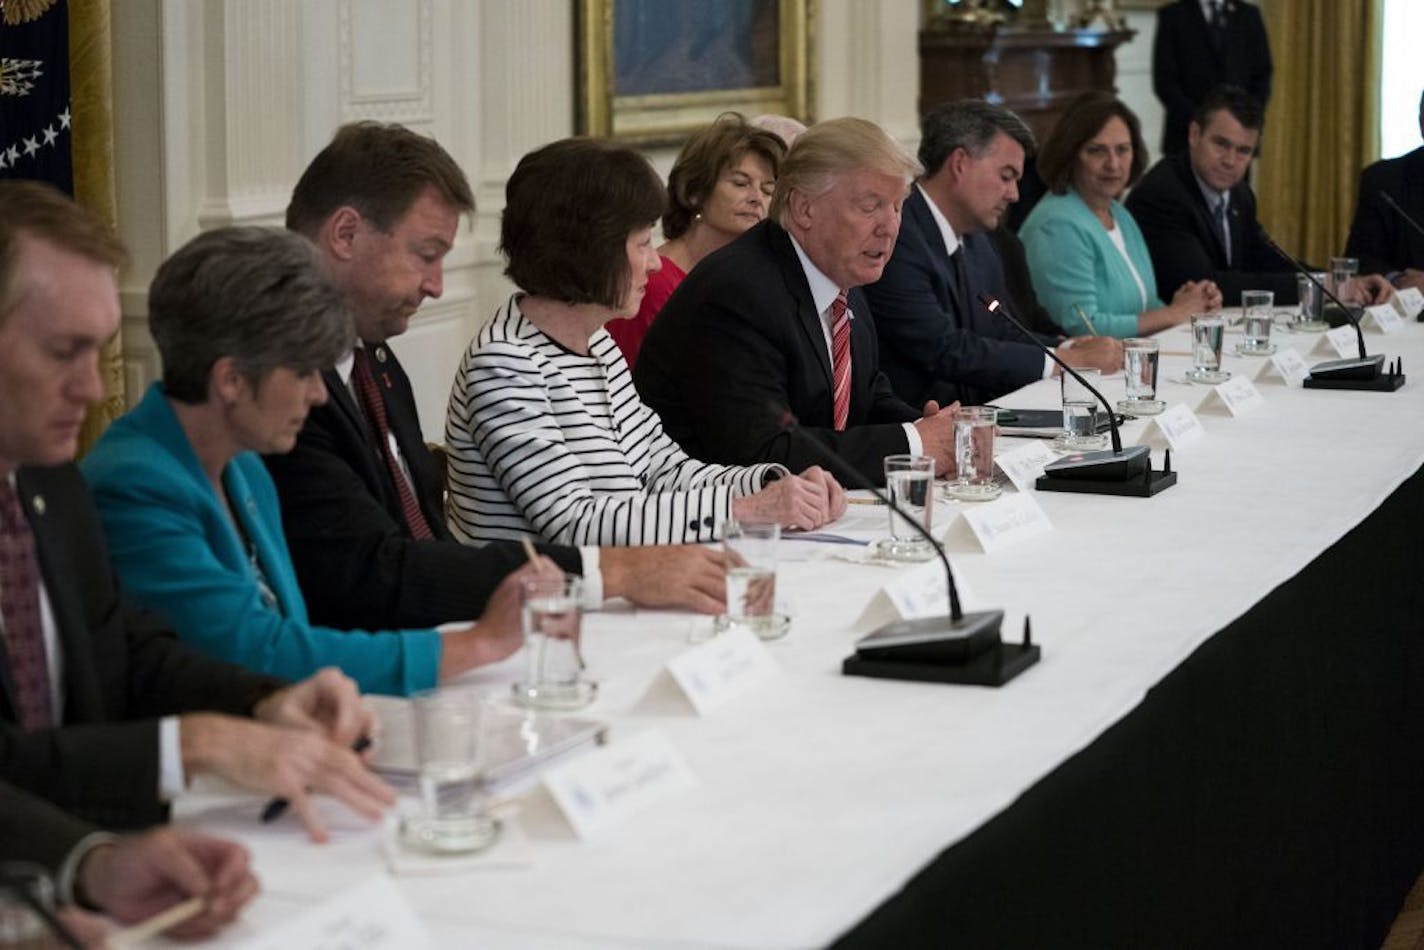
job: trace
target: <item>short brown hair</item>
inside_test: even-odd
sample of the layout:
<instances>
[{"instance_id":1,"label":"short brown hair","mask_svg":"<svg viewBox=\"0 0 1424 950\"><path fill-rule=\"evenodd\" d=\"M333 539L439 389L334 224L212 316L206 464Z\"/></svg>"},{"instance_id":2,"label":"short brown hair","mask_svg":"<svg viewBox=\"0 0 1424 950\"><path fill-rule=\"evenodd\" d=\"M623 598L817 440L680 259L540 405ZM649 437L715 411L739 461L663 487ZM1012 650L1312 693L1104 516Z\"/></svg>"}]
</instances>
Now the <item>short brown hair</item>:
<instances>
[{"instance_id":1,"label":"short brown hair","mask_svg":"<svg viewBox=\"0 0 1424 950\"><path fill-rule=\"evenodd\" d=\"M918 161L876 124L860 118L845 117L819 122L798 138L791 148L781 168L769 213L770 217L782 222L791 191L797 191L815 197L832 188L835 176L867 168L890 175L900 175L907 186L924 171Z\"/></svg>"},{"instance_id":2,"label":"short brown hair","mask_svg":"<svg viewBox=\"0 0 1424 950\"><path fill-rule=\"evenodd\" d=\"M662 219L663 234L668 240L679 237L689 229L694 218L713 191L721 175L734 166L750 151L767 160L774 178L786 153L786 145L776 133L753 126L739 113L729 112L721 115L711 124L693 134L684 145L668 177L668 207Z\"/></svg>"},{"instance_id":3,"label":"short brown hair","mask_svg":"<svg viewBox=\"0 0 1424 950\"><path fill-rule=\"evenodd\" d=\"M474 198L465 175L451 156L434 140L396 124L361 121L339 127L332 141L315 156L296 184L286 212L286 227L313 238L321 225L338 208L349 205L382 231L388 233L427 187L434 187L447 204L464 214L474 210Z\"/></svg>"},{"instance_id":4,"label":"short brown hair","mask_svg":"<svg viewBox=\"0 0 1424 950\"><path fill-rule=\"evenodd\" d=\"M127 258L123 245L108 227L61 192L48 185L33 181L0 181L0 323L4 320L23 292L23 275L16 273L20 237L27 236L48 242L65 251L114 268L122 266Z\"/></svg>"},{"instance_id":5,"label":"short brown hair","mask_svg":"<svg viewBox=\"0 0 1424 950\"><path fill-rule=\"evenodd\" d=\"M303 236L276 228L224 227L198 235L163 262L156 272L149 291L149 328L162 357L164 390L169 397L190 404L206 403L211 369L219 359L229 356L255 391L271 371L282 366L299 373L328 369L354 346L354 325L341 297L322 272L315 246Z\"/></svg>"},{"instance_id":6,"label":"short brown hair","mask_svg":"<svg viewBox=\"0 0 1424 950\"><path fill-rule=\"evenodd\" d=\"M506 205L502 214L500 247L507 260L506 275L525 292L563 302L617 306L625 294L629 276L626 248L627 237L636 229L651 226L665 210L666 193L656 172L641 153L587 138L571 138L549 144L523 157L506 183Z\"/></svg>"},{"instance_id":7,"label":"short brown hair","mask_svg":"<svg viewBox=\"0 0 1424 950\"><path fill-rule=\"evenodd\" d=\"M1047 187L1055 194L1065 194L1071 184L1079 150L1090 139L1099 133L1112 117L1120 118L1128 126L1133 152L1127 186L1132 187L1146 169L1149 157L1138 119L1134 112L1112 94L1101 91L1090 91L1080 95L1070 103L1042 145L1036 163L1037 171Z\"/></svg>"}]
</instances>

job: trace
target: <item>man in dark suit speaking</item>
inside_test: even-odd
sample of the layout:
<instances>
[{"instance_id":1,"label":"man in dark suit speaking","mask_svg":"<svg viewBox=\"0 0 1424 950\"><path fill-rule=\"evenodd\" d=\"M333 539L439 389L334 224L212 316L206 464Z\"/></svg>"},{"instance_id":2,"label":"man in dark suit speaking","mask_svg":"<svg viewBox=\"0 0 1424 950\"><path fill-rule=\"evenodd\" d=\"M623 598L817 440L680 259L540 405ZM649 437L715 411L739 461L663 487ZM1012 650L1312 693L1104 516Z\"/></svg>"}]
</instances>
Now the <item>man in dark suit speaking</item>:
<instances>
[{"instance_id":1,"label":"man in dark suit speaking","mask_svg":"<svg viewBox=\"0 0 1424 950\"><path fill-rule=\"evenodd\" d=\"M894 252L879 281L864 288L875 318L885 371L898 395L915 405L925 401L983 403L1055 373L1057 365L1001 316L990 314L977 297L983 292L1003 301L1025 320L1018 301L1010 298L1001 261L990 235L1017 197L1026 154L1034 148L1032 133L1014 113L981 100L963 100L942 105L923 118L919 158L927 174L910 190ZM1061 335L1043 341L1059 347L1059 355L1074 366L1096 367L1107 374L1122 369L1122 342L1106 337L1080 337L1058 344ZM1013 242L1017 237L1005 232L1001 239Z\"/></svg>"},{"instance_id":2,"label":"man in dark suit speaking","mask_svg":"<svg viewBox=\"0 0 1424 950\"><path fill-rule=\"evenodd\" d=\"M1365 169L1361 175L1358 201L1345 252L1359 259L1362 271L1383 273L1396 287L1424 289L1424 236L1382 197L1387 194L1414 222L1424 224L1424 146L1400 157L1376 162ZM1424 137L1424 96L1421 96L1418 116L1420 132Z\"/></svg>"},{"instance_id":3,"label":"man in dark suit speaking","mask_svg":"<svg viewBox=\"0 0 1424 950\"><path fill-rule=\"evenodd\" d=\"M727 463L780 462L795 471L827 462L798 429L788 427L788 413L836 451L863 477L883 483L883 457L908 452L934 456L940 476L953 470L952 415L931 401L920 412L896 397L880 367L876 330L861 286L879 279L894 247L907 188L920 166L874 123L846 117L821 123L798 138L780 171L768 219L700 263L678 287L649 331L635 369L635 382L642 399L659 414L668 433L696 458Z\"/></svg>"},{"instance_id":4,"label":"man in dark suit speaking","mask_svg":"<svg viewBox=\"0 0 1424 950\"><path fill-rule=\"evenodd\" d=\"M330 668L294 687L191 652L149 618L126 609L105 546L95 506L73 460L86 407L104 394L97 361L100 348L118 329L120 318L114 272L123 250L98 222L49 187L23 182L0 182L0 631L0 778L100 825L131 827L158 823L191 776L206 771L263 793L285 796L316 839L326 836L307 791L326 790L372 818L394 801L394 792L365 768L348 746L371 725L352 682Z\"/></svg>"}]
</instances>

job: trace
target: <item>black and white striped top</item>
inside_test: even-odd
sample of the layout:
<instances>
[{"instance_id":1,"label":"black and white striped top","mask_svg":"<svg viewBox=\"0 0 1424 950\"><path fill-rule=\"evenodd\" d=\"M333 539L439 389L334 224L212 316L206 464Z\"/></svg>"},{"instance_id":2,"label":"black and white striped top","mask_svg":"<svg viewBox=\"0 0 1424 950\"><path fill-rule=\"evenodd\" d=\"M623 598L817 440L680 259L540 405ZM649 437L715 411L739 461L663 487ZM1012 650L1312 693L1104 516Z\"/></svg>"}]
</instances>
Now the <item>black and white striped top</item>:
<instances>
[{"instance_id":1,"label":"black and white striped top","mask_svg":"<svg viewBox=\"0 0 1424 950\"><path fill-rule=\"evenodd\" d=\"M714 541L735 497L759 490L769 473L783 470L779 465L727 466L691 460L665 433L657 416L638 398L626 362L607 332L601 329L592 336L589 356L569 352L522 317L515 295L472 340L455 377L447 413L449 516L452 533L468 543L533 536L564 545L639 545Z\"/></svg>"}]
</instances>

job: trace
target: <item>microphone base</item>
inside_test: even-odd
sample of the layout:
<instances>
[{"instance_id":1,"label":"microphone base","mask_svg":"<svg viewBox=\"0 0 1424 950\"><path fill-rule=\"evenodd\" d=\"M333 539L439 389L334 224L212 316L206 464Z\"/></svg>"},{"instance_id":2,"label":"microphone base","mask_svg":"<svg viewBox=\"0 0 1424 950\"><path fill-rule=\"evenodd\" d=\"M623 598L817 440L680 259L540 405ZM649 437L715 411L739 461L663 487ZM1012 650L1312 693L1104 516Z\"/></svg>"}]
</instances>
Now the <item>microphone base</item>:
<instances>
[{"instance_id":1,"label":"microphone base","mask_svg":"<svg viewBox=\"0 0 1424 950\"><path fill-rule=\"evenodd\" d=\"M1090 480L1056 477L1045 474L1036 480L1035 489L1042 491L1067 492L1145 498L1154 496L1177 483L1177 471L1155 470L1148 468L1144 473L1129 480Z\"/></svg>"},{"instance_id":2,"label":"microphone base","mask_svg":"<svg viewBox=\"0 0 1424 950\"><path fill-rule=\"evenodd\" d=\"M842 674L877 678L998 687L1010 681L1040 660L1041 652L1037 645L1003 643L1000 636L1003 610L966 613L957 624L947 616L933 617L887 624L859 642L857 653L843 661Z\"/></svg>"},{"instance_id":3,"label":"microphone base","mask_svg":"<svg viewBox=\"0 0 1424 950\"><path fill-rule=\"evenodd\" d=\"M1401 373L1382 373L1369 379L1355 379L1324 376L1318 377L1313 375L1306 378L1301 385L1307 389L1365 391L1374 392L1392 392L1401 389L1407 378Z\"/></svg>"}]
</instances>

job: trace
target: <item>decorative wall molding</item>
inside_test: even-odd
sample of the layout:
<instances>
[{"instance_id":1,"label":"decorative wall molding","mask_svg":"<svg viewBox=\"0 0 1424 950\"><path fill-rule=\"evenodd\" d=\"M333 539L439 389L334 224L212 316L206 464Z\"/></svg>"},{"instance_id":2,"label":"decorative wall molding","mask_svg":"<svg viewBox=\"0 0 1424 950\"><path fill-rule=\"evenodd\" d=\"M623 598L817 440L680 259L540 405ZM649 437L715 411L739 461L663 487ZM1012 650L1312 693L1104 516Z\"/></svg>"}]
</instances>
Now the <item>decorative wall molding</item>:
<instances>
[{"instance_id":1,"label":"decorative wall molding","mask_svg":"<svg viewBox=\"0 0 1424 950\"><path fill-rule=\"evenodd\" d=\"M416 0L411 6L415 15L413 48L407 50L389 49L381 51L383 66L401 62L401 53L408 55L414 83L405 88L363 89L357 74L364 57L376 53L371 49L358 49L360 36L374 36L367 31L377 30L385 42L396 42L396 32L390 29L390 4L375 5L367 0L340 0L338 11L338 73L341 122L365 119L400 122L409 125L432 124L435 120L433 65L435 60L431 0Z\"/></svg>"}]
</instances>

